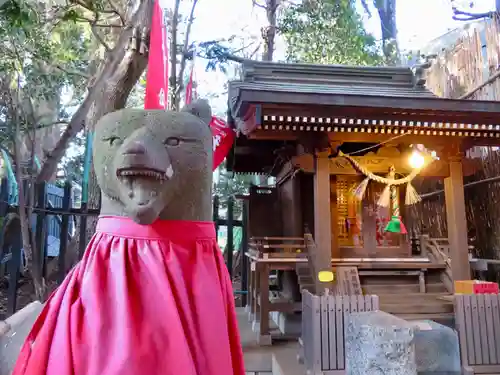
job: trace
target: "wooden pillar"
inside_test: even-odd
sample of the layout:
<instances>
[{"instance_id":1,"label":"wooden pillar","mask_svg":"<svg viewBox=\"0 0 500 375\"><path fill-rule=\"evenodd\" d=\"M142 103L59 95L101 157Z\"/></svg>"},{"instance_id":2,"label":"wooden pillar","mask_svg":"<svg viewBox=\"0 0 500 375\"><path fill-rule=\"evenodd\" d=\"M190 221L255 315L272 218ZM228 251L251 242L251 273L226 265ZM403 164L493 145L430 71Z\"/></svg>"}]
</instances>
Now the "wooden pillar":
<instances>
[{"instance_id":1,"label":"wooden pillar","mask_svg":"<svg viewBox=\"0 0 500 375\"><path fill-rule=\"evenodd\" d=\"M331 199L330 206L331 216L330 214L331 220L331 254L332 258L341 258L341 253L340 251L338 238L339 238L338 212L337 197L337 188L336 175L331 183L330 187L331 191L330 195Z\"/></svg>"},{"instance_id":2,"label":"wooden pillar","mask_svg":"<svg viewBox=\"0 0 500 375\"><path fill-rule=\"evenodd\" d=\"M471 276L468 254L468 246L466 214L463 182L462 163L460 160L452 160L449 164L450 176L444 179L447 220L448 236L450 247L450 253L453 280L469 280Z\"/></svg>"},{"instance_id":3,"label":"wooden pillar","mask_svg":"<svg viewBox=\"0 0 500 375\"><path fill-rule=\"evenodd\" d=\"M314 238L318 252L317 257L320 264L327 263L323 266L330 268L332 238L330 192L330 169L329 167L330 161L325 153L316 156L315 161L314 190Z\"/></svg>"}]
</instances>

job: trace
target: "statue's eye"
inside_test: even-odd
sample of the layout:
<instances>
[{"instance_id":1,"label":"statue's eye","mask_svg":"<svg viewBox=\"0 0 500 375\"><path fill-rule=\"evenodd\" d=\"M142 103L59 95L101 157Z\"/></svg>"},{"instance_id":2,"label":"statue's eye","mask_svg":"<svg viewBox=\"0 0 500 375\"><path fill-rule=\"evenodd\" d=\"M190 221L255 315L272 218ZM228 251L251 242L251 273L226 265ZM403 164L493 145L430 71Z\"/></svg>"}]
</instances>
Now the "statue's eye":
<instances>
[{"instance_id":1,"label":"statue's eye","mask_svg":"<svg viewBox=\"0 0 500 375\"><path fill-rule=\"evenodd\" d=\"M121 140L120 139L119 137L115 136L111 136L104 139L103 140L107 142L112 146L119 144Z\"/></svg>"},{"instance_id":2,"label":"statue's eye","mask_svg":"<svg viewBox=\"0 0 500 375\"><path fill-rule=\"evenodd\" d=\"M164 143L168 146L177 146L179 145L181 141L180 138L174 137L170 137L166 139Z\"/></svg>"}]
</instances>

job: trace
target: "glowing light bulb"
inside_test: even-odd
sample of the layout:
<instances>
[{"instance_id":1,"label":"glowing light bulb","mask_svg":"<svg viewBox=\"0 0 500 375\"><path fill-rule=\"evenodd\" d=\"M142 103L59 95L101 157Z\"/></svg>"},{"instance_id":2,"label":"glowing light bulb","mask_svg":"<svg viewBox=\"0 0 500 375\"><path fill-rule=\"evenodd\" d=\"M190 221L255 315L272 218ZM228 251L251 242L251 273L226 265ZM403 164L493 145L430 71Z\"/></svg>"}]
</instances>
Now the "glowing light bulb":
<instances>
[{"instance_id":1,"label":"glowing light bulb","mask_svg":"<svg viewBox=\"0 0 500 375\"><path fill-rule=\"evenodd\" d=\"M410 156L409 161L410 166L415 169L419 169L423 167L425 163L425 159L423 155L419 152L414 150Z\"/></svg>"}]
</instances>

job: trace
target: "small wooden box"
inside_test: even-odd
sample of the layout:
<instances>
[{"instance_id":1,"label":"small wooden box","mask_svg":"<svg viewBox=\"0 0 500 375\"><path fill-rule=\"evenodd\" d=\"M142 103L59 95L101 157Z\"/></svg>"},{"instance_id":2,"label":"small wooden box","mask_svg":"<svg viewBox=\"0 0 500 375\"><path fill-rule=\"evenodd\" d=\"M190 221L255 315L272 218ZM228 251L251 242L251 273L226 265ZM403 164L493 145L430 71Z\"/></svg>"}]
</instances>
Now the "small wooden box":
<instances>
[{"instance_id":1,"label":"small wooden box","mask_svg":"<svg viewBox=\"0 0 500 375\"><path fill-rule=\"evenodd\" d=\"M455 283L455 294L499 294L499 287L497 283L490 282L478 280L456 280Z\"/></svg>"}]
</instances>

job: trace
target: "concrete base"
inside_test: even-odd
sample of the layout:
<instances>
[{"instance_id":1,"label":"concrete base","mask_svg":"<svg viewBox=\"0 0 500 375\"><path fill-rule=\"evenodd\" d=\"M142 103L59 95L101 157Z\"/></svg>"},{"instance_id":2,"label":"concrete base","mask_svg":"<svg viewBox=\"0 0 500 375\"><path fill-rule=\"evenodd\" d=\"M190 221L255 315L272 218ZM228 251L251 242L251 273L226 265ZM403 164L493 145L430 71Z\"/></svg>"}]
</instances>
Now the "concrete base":
<instances>
[{"instance_id":1,"label":"concrete base","mask_svg":"<svg viewBox=\"0 0 500 375\"><path fill-rule=\"evenodd\" d=\"M296 338L300 337L301 333L302 324L301 315L291 313L271 312L270 315L272 320L277 326L282 334L291 337L295 336Z\"/></svg>"},{"instance_id":2,"label":"concrete base","mask_svg":"<svg viewBox=\"0 0 500 375\"><path fill-rule=\"evenodd\" d=\"M253 312L248 312L248 322L252 323L256 318L255 319L255 314L251 313Z\"/></svg>"},{"instance_id":3,"label":"concrete base","mask_svg":"<svg viewBox=\"0 0 500 375\"><path fill-rule=\"evenodd\" d=\"M416 321L409 323L414 326L415 335L414 339L416 363L418 372L423 374L432 373L446 374L451 373L459 374L461 370L460 356L458 335L453 329L435 322L427 320L428 321Z\"/></svg>"},{"instance_id":4,"label":"concrete base","mask_svg":"<svg viewBox=\"0 0 500 375\"><path fill-rule=\"evenodd\" d=\"M260 321L258 320L253 320L251 321L252 325L252 331L258 333L256 332L260 332Z\"/></svg>"},{"instance_id":5,"label":"concrete base","mask_svg":"<svg viewBox=\"0 0 500 375\"><path fill-rule=\"evenodd\" d=\"M9 375L13 369L21 348L33 325L43 308L43 306L39 301L33 302L17 312L5 321L10 329L4 334L0 336L0 375Z\"/></svg>"},{"instance_id":6,"label":"concrete base","mask_svg":"<svg viewBox=\"0 0 500 375\"><path fill-rule=\"evenodd\" d=\"M258 338L258 344L261 346L271 346L272 344L272 336L270 335L259 335Z\"/></svg>"}]
</instances>

